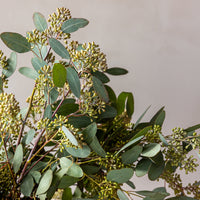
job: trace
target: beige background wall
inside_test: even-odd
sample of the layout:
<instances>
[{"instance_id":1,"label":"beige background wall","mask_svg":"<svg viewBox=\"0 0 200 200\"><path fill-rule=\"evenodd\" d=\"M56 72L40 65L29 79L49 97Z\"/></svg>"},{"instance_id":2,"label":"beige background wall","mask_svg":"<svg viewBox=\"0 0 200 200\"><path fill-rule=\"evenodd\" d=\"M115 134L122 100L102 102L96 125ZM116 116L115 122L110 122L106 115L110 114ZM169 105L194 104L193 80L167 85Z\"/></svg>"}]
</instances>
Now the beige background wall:
<instances>
[{"instance_id":1,"label":"beige background wall","mask_svg":"<svg viewBox=\"0 0 200 200\"><path fill-rule=\"evenodd\" d=\"M112 78L111 85L116 89L117 93L124 90L133 92L135 97L135 110L134 121L150 105L152 105L150 110L146 117L146 120L162 106L165 105L167 114L164 129L166 133L170 132L171 128L178 126L185 128L189 126L200 122L200 47L200 0L5 0L1 0L0 23L0 32L7 31L19 32L24 35L27 30L33 29L32 14L36 11L43 13L46 17L58 7L66 7L70 9L73 17L82 17L89 20L90 24L85 28L72 35L75 40L79 40L83 42L92 41L99 43L101 48L107 55L107 59L110 67L126 67L130 73L120 79ZM31 91L32 87L32 82L18 73L16 73L10 85L10 91L16 90L16 95L22 104ZM18 55L18 67L27 66L32 66L28 58L28 54ZM145 181L140 183L140 188L150 187L153 183L147 184ZM10 52L0 40L0 49L3 49L6 53Z\"/></svg>"}]
</instances>

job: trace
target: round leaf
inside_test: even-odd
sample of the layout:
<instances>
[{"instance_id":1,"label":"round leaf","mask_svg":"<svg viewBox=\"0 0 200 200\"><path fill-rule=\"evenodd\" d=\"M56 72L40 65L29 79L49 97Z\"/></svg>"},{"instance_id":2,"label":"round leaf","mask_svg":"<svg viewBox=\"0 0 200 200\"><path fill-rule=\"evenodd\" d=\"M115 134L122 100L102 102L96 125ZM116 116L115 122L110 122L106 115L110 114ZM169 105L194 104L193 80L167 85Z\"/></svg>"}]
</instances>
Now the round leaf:
<instances>
[{"instance_id":1,"label":"round leaf","mask_svg":"<svg viewBox=\"0 0 200 200\"><path fill-rule=\"evenodd\" d=\"M21 191L23 195L29 197L31 194L34 186L34 182L32 176L28 174L23 180L23 181L20 187Z\"/></svg>"},{"instance_id":2,"label":"round leaf","mask_svg":"<svg viewBox=\"0 0 200 200\"><path fill-rule=\"evenodd\" d=\"M149 170L152 163L149 159L143 159L139 161L137 165L135 170L136 176L141 177L147 174Z\"/></svg>"},{"instance_id":3,"label":"round leaf","mask_svg":"<svg viewBox=\"0 0 200 200\"><path fill-rule=\"evenodd\" d=\"M86 26L89 22L88 20L81 18L72 18L68 20L63 23L61 30L65 33L71 33L76 31L80 28L82 28Z\"/></svg>"},{"instance_id":4,"label":"round leaf","mask_svg":"<svg viewBox=\"0 0 200 200\"><path fill-rule=\"evenodd\" d=\"M153 181L154 180L158 179L162 173L164 169L164 165L157 165L153 163L152 164L150 167L148 174L149 179Z\"/></svg>"},{"instance_id":5,"label":"round leaf","mask_svg":"<svg viewBox=\"0 0 200 200\"><path fill-rule=\"evenodd\" d=\"M0 36L5 45L12 50L19 53L23 53L27 52L31 50L31 46L29 42L28 42L26 38L21 35L17 33L9 32L5 32L0 35Z\"/></svg>"},{"instance_id":6,"label":"round leaf","mask_svg":"<svg viewBox=\"0 0 200 200\"><path fill-rule=\"evenodd\" d=\"M107 179L110 181L113 181L119 183L124 183L128 181L133 175L134 172L133 169L129 168L124 168L117 170L113 170L109 171L107 175Z\"/></svg>"},{"instance_id":7,"label":"round leaf","mask_svg":"<svg viewBox=\"0 0 200 200\"><path fill-rule=\"evenodd\" d=\"M73 157L84 158L88 157L89 156L91 152L90 148L86 145L83 145L82 148L76 148L70 147L66 148L67 152L73 156Z\"/></svg>"},{"instance_id":8,"label":"round leaf","mask_svg":"<svg viewBox=\"0 0 200 200\"><path fill-rule=\"evenodd\" d=\"M145 144L143 152L141 154L142 156L147 157L153 157L157 154L158 154L161 148L160 144L155 143L151 143L146 145Z\"/></svg>"},{"instance_id":9,"label":"round leaf","mask_svg":"<svg viewBox=\"0 0 200 200\"><path fill-rule=\"evenodd\" d=\"M88 143L86 144L90 144L93 140L96 134L97 130L97 125L94 121L93 123L86 127L82 133L84 137L84 140Z\"/></svg>"},{"instance_id":10,"label":"round leaf","mask_svg":"<svg viewBox=\"0 0 200 200\"><path fill-rule=\"evenodd\" d=\"M53 81L55 86L58 87L63 87L66 81L66 78L67 72L65 68L62 64L56 63L55 65L54 63L53 70Z\"/></svg>"},{"instance_id":11,"label":"round leaf","mask_svg":"<svg viewBox=\"0 0 200 200\"><path fill-rule=\"evenodd\" d=\"M39 195L45 193L49 188L51 184L53 178L53 174L52 169L51 171L50 169L46 171L42 177L38 186L36 193L36 195Z\"/></svg>"}]
</instances>

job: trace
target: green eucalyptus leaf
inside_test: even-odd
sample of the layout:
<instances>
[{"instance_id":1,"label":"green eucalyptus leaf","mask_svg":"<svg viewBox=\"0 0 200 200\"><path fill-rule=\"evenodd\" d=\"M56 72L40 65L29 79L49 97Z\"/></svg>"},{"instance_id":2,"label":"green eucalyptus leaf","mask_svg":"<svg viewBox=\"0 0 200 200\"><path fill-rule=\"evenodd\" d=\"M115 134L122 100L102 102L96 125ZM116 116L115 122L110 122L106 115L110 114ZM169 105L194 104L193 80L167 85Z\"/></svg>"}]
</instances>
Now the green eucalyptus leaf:
<instances>
[{"instance_id":1,"label":"green eucalyptus leaf","mask_svg":"<svg viewBox=\"0 0 200 200\"><path fill-rule=\"evenodd\" d=\"M42 32L48 28L48 26L45 18L41 13L37 12L36 11L33 15L33 21L36 28L38 30Z\"/></svg>"},{"instance_id":2,"label":"green eucalyptus leaf","mask_svg":"<svg viewBox=\"0 0 200 200\"><path fill-rule=\"evenodd\" d=\"M24 177L22 182L20 186L21 192L24 196L29 197L30 197L34 186L34 182L32 177L29 173L28 175Z\"/></svg>"},{"instance_id":3,"label":"green eucalyptus leaf","mask_svg":"<svg viewBox=\"0 0 200 200\"><path fill-rule=\"evenodd\" d=\"M168 200L198 200L191 197L183 196L179 196L177 197L173 197L165 199Z\"/></svg>"},{"instance_id":4,"label":"green eucalyptus leaf","mask_svg":"<svg viewBox=\"0 0 200 200\"><path fill-rule=\"evenodd\" d=\"M72 200L72 193L71 188L66 188L63 192L62 196L62 200Z\"/></svg>"},{"instance_id":5,"label":"green eucalyptus leaf","mask_svg":"<svg viewBox=\"0 0 200 200\"><path fill-rule=\"evenodd\" d=\"M115 108L116 106L117 99L115 93L112 88L107 85L105 85L106 90L107 90L110 101L114 104Z\"/></svg>"},{"instance_id":6,"label":"green eucalyptus leaf","mask_svg":"<svg viewBox=\"0 0 200 200\"><path fill-rule=\"evenodd\" d=\"M135 171L136 175L136 176L141 177L147 174L149 170L152 163L149 159L142 159L137 163Z\"/></svg>"},{"instance_id":7,"label":"green eucalyptus leaf","mask_svg":"<svg viewBox=\"0 0 200 200\"><path fill-rule=\"evenodd\" d=\"M135 130L135 129L138 125L148 110L149 110L150 106L142 113L142 114L138 119L136 122L133 127L133 130Z\"/></svg>"},{"instance_id":8,"label":"green eucalyptus leaf","mask_svg":"<svg viewBox=\"0 0 200 200\"><path fill-rule=\"evenodd\" d=\"M35 135L35 130L34 129L30 129L26 135L25 145L26 143L26 145L30 144L30 143L33 139Z\"/></svg>"},{"instance_id":9,"label":"green eucalyptus leaf","mask_svg":"<svg viewBox=\"0 0 200 200\"><path fill-rule=\"evenodd\" d=\"M70 56L68 51L61 42L54 38L50 38L49 41L49 43L54 52L60 56L61 58L66 59L70 59Z\"/></svg>"},{"instance_id":10,"label":"green eucalyptus leaf","mask_svg":"<svg viewBox=\"0 0 200 200\"><path fill-rule=\"evenodd\" d=\"M57 112L58 115L61 115L66 116L72 113L74 113L79 110L79 105L77 104L72 103L69 103L61 105Z\"/></svg>"},{"instance_id":11,"label":"green eucalyptus leaf","mask_svg":"<svg viewBox=\"0 0 200 200\"><path fill-rule=\"evenodd\" d=\"M101 167L90 165L84 164L86 165L81 165L81 167L85 174L86 173L88 175L92 175L97 173L100 169Z\"/></svg>"},{"instance_id":12,"label":"green eucalyptus leaf","mask_svg":"<svg viewBox=\"0 0 200 200\"><path fill-rule=\"evenodd\" d=\"M123 153L121 159L122 157L122 162L125 164L131 164L137 160L139 156L142 151L143 147L138 145L135 146L127 151Z\"/></svg>"},{"instance_id":13,"label":"green eucalyptus leaf","mask_svg":"<svg viewBox=\"0 0 200 200\"><path fill-rule=\"evenodd\" d=\"M134 144L135 144L143 138L145 136L141 135L143 136L140 136L130 141L123 146L116 154L116 155L120 153L120 152L133 145Z\"/></svg>"},{"instance_id":14,"label":"green eucalyptus leaf","mask_svg":"<svg viewBox=\"0 0 200 200\"><path fill-rule=\"evenodd\" d=\"M129 200L129 198L123 193L125 192L121 192L123 191L119 189L117 190L117 194L120 200Z\"/></svg>"},{"instance_id":15,"label":"green eucalyptus leaf","mask_svg":"<svg viewBox=\"0 0 200 200\"><path fill-rule=\"evenodd\" d=\"M74 163L73 164L69 169L67 173L67 175L77 178L81 178L83 176L83 172L80 166Z\"/></svg>"},{"instance_id":16,"label":"green eucalyptus leaf","mask_svg":"<svg viewBox=\"0 0 200 200\"><path fill-rule=\"evenodd\" d=\"M36 71L31 68L25 67L21 67L19 70L20 73L25 76L34 80L38 78L39 76L39 75Z\"/></svg>"},{"instance_id":17,"label":"green eucalyptus leaf","mask_svg":"<svg viewBox=\"0 0 200 200\"><path fill-rule=\"evenodd\" d=\"M14 172L17 173L18 172L23 161L23 149L22 144L19 144L16 149L15 154L14 152L13 164Z\"/></svg>"},{"instance_id":18,"label":"green eucalyptus leaf","mask_svg":"<svg viewBox=\"0 0 200 200\"><path fill-rule=\"evenodd\" d=\"M62 64L58 63L56 63L55 65L54 63L53 70L53 81L55 86L58 87L63 87L66 81L67 72L65 68Z\"/></svg>"},{"instance_id":19,"label":"green eucalyptus leaf","mask_svg":"<svg viewBox=\"0 0 200 200\"><path fill-rule=\"evenodd\" d=\"M30 173L31 175L34 179L37 184L39 183L41 177L41 173L38 171L31 171Z\"/></svg>"},{"instance_id":20,"label":"green eucalyptus leaf","mask_svg":"<svg viewBox=\"0 0 200 200\"><path fill-rule=\"evenodd\" d=\"M93 85L94 89L100 98L107 103L109 102L109 98L108 93L103 84L99 79L94 76L92 76Z\"/></svg>"},{"instance_id":21,"label":"green eucalyptus leaf","mask_svg":"<svg viewBox=\"0 0 200 200\"><path fill-rule=\"evenodd\" d=\"M52 104L56 101L59 95L59 92L55 89L57 88L52 88L49 92L49 103ZM48 98L47 99L48 101Z\"/></svg>"},{"instance_id":22,"label":"green eucalyptus leaf","mask_svg":"<svg viewBox=\"0 0 200 200\"><path fill-rule=\"evenodd\" d=\"M66 149L68 153L74 157L81 158L86 158L90 155L91 151L89 147L87 145L83 145L83 146L78 148L68 147Z\"/></svg>"},{"instance_id":23,"label":"green eucalyptus leaf","mask_svg":"<svg viewBox=\"0 0 200 200\"><path fill-rule=\"evenodd\" d=\"M102 157L105 157L106 156L106 152L105 151L100 144L96 136L95 135L92 141L89 146L90 146L91 149L98 155Z\"/></svg>"},{"instance_id":24,"label":"green eucalyptus leaf","mask_svg":"<svg viewBox=\"0 0 200 200\"><path fill-rule=\"evenodd\" d=\"M108 172L107 176L107 180L119 183L121 183L119 184L127 182L133 175L134 172L133 169L129 168L121 168L123 169L112 170Z\"/></svg>"},{"instance_id":25,"label":"green eucalyptus leaf","mask_svg":"<svg viewBox=\"0 0 200 200\"><path fill-rule=\"evenodd\" d=\"M184 131L188 132L197 131L195 130L200 129L200 124L198 124L191 127L186 128L188 129L184 129Z\"/></svg>"},{"instance_id":26,"label":"green eucalyptus leaf","mask_svg":"<svg viewBox=\"0 0 200 200\"><path fill-rule=\"evenodd\" d=\"M130 181L128 181L125 183L133 189L135 189L136 188L133 182L129 180Z\"/></svg>"},{"instance_id":27,"label":"green eucalyptus leaf","mask_svg":"<svg viewBox=\"0 0 200 200\"><path fill-rule=\"evenodd\" d=\"M4 92L3 91L3 81L1 77L0 78L0 93Z\"/></svg>"},{"instance_id":28,"label":"green eucalyptus leaf","mask_svg":"<svg viewBox=\"0 0 200 200\"><path fill-rule=\"evenodd\" d=\"M104 109L105 109L105 111L101 111L101 114L99 114L99 118L104 119L112 118L116 117L117 113L117 111L114 107L107 105L106 105Z\"/></svg>"},{"instance_id":29,"label":"green eucalyptus leaf","mask_svg":"<svg viewBox=\"0 0 200 200\"><path fill-rule=\"evenodd\" d=\"M69 19L62 24L62 28L60 29L65 33L71 33L76 31L80 28L82 28L86 26L89 22L88 20L81 18L73 18Z\"/></svg>"},{"instance_id":30,"label":"green eucalyptus leaf","mask_svg":"<svg viewBox=\"0 0 200 200\"><path fill-rule=\"evenodd\" d=\"M117 67L112 67L114 68L110 68L106 70L106 74L107 73L111 75L124 75L128 73L128 71L126 69Z\"/></svg>"},{"instance_id":31,"label":"green eucalyptus leaf","mask_svg":"<svg viewBox=\"0 0 200 200\"><path fill-rule=\"evenodd\" d=\"M31 46L29 42L28 42L26 38L21 35L17 33L9 32L4 32L3 34L2 32L0 36L5 45L12 50L19 53L23 53L27 52L31 50Z\"/></svg>"},{"instance_id":32,"label":"green eucalyptus leaf","mask_svg":"<svg viewBox=\"0 0 200 200\"><path fill-rule=\"evenodd\" d=\"M159 135L161 141L162 141L164 145L168 146L169 145L165 138L164 137L160 132Z\"/></svg>"},{"instance_id":33,"label":"green eucalyptus leaf","mask_svg":"<svg viewBox=\"0 0 200 200\"><path fill-rule=\"evenodd\" d=\"M35 45L32 45L32 51L35 52L35 57L40 57L44 60L45 59L48 52L47 46L39 44Z\"/></svg>"},{"instance_id":34,"label":"green eucalyptus leaf","mask_svg":"<svg viewBox=\"0 0 200 200\"><path fill-rule=\"evenodd\" d=\"M41 58L35 57L31 59L31 61L32 65L36 72L39 72L41 69L43 67L48 64L43 60Z\"/></svg>"},{"instance_id":35,"label":"green eucalyptus leaf","mask_svg":"<svg viewBox=\"0 0 200 200\"><path fill-rule=\"evenodd\" d=\"M93 71L93 75L98 78L98 79L102 81L102 83L107 83L111 80L105 75L105 73L99 71L95 71L94 73Z\"/></svg>"},{"instance_id":36,"label":"green eucalyptus leaf","mask_svg":"<svg viewBox=\"0 0 200 200\"><path fill-rule=\"evenodd\" d=\"M151 143L146 145L145 145L142 153L141 154L142 156L147 157L153 157L160 152L161 147L160 144L156 143Z\"/></svg>"},{"instance_id":37,"label":"green eucalyptus leaf","mask_svg":"<svg viewBox=\"0 0 200 200\"><path fill-rule=\"evenodd\" d=\"M78 146L78 142L76 138L69 130L69 129L64 126L62 126L62 130L65 134L66 136L73 145Z\"/></svg>"},{"instance_id":38,"label":"green eucalyptus leaf","mask_svg":"<svg viewBox=\"0 0 200 200\"><path fill-rule=\"evenodd\" d=\"M17 63L17 56L15 52L12 52L8 60L7 61L8 65L7 63L6 69L3 69L2 71L4 75L8 78L9 77L15 72Z\"/></svg>"},{"instance_id":39,"label":"green eucalyptus leaf","mask_svg":"<svg viewBox=\"0 0 200 200\"><path fill-rule=\"evenodd\" d=\"M50 169L46 171L42 177L39 183L36 193L36 195L40 195L45 193L49 188L51 184L53 178L53 174L52 169L51 171Z\"/></svg>"},{"instance_id":40,"label":"green eucalyptus leaf","mask_svg":"<svg viewBox=\"0 0 200 200\"><path fill-rule=\"evenodd\" d=\"M86 141L87 144L90 144L93 140L96 134L97 130L97 124L94 122L88 126L84 129L82 133L85 141Z\"/></svg>"},{"instance_id":41,"label":"green eucalyptus leaf","mask_svg":"<svg viewBox=\"0 0 200 200\"><path fill-rule=\"evenodd\" d=\"M150 121L151 125L152 124L160 125L155 123L158 123L159 122L159 118L161 118L161 123L164 119L162 118L166 116L163 116L166 114L163 114L164 109L164 105L162 108L158 110L156 114L154 115Z\"/></svg>"},{"instance_id":42,"label":"green eucalyptus leaf","mask_svg":"<svg viewBox=\"0 0 200 200\"><path fill-rule=\"evenodd\" d=\"M163 171L165 166L163 162L163 165L159 165L152 163L152 165L150 167L148 174L148 178L153 181L159 178Z\"/></svg>"},{"instance_id":43,"label":"green eucalyptus leaf","mask_svg":"<svg viewBox=\"0 0 200 200\"><path fill-rule=\"evenodd\" d=\"M52 110L51 105L47 105L44 112L44 118L46 118L51 119L52 117Z\"/></svg>"},{"instance_id":44,"label":"green eucalyptus leaf","mask_svg":"<svg viewBox=\"0 0 200 200\"><path fill-rule=\"evenodd\" d=\"M162 126L165 119L165 115L166 115L164 110L163 109L161 113L159 113L159 114L155 121L155 125L159 125L161 127Z\"/></svg>"},{"instance_id":45,"label":"green eucalyptus leaf","mask_svg":"<svg viewBox=\"0 0 200 200\"><path fill-rule=\"evenodd\" d=\"M67 67L67 80L69 84L70 88L74 95L78 98L80 98L80 89L81 89L80 85L80 81L79 77L77 73L73 68L69 67Z\"/></svg>"},{"instance_id":46,"label":"green eucalyptus leaf","mask_svg":"<svg viewBox=\"0 0 200 200\"><path fill-rule=\"evenodd\" d=\"M72 177L67 175L64 175L61 180L58 186L59 189L64 189L70 186L75 184L79 179L79 178Z\"/></svg>"},{"instance_id":47,"label":"green eucalyptus leaf","mask_svg":"<svg viewBox=\"0 0 200 200\"><path fill-rule=\"evenodd\" d=\"M39 161L36 165L34 161L32 165L33 165L35 166L31 169L31 173L33 171L38 171L44 169L47 165L47 163L45 162ZM32 167L32 166L31 165L31 167Z\"/></svg>"},{"instance_id":48,"label":"green eucalyptus leaf","mask_svg":"<svg viewBox=\"0 0 200 200\"><path fill-rule=\"evenodd\" d=\"M87 126L92 123L90 117L86 116L79 116L77 117L73 116L68 118L68 123L72 125L76 128L83 128Z\"/></svg>"}]
</instances>

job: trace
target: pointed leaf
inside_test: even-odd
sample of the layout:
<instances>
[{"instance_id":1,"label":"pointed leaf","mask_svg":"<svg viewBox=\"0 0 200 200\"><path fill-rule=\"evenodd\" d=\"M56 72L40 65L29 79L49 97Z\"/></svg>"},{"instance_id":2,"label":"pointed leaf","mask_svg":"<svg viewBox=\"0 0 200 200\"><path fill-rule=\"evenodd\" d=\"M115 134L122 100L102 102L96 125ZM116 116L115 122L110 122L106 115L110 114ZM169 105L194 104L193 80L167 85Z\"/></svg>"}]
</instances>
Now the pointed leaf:
<instances>
[{"instance_id":1,"label":"pointed leaf","mask_svg":"<svg viewBox=\"0 0 200 200\"><path fill-rule=\"evenodd\" d=\"M54 63L53 70L53 81L55 86L58 87L63 87L66 81L66 78L67 72L65 68L62 64L58 63L56 63L55 65Z\"/></svg>"},{"instance_id":2,"label":"pointed leaf","mask_svg":"<svg viewBox=\"0 0 200 200\"><path fill-rule=\"evenodd\" d=\"M122 162L125 164L131 164L137 160L139 156L142 151L143 147L142 149L142 146L136 145L138 146L135 146L129 150L123 153L121 159L122 157Z\"/></svg>"},{"instance_id":3,"label":"pointed leaf","mask_svg":"<svg viewBox=\"0 0 200 200\"><path fill-rule=\"evenodd\" d=\"M69 19L63 23L61 30L65 33L71 33L76 31L80 28L82 28L86 26L89 22L88 20L81 18L72 18L70 19Z\"/></svg>"},{"instance_id":4,"label":"pointed leaf","mask_svg":"<svg viewBox=\"0 0 200 200\"><path fill-rule=\"evenodd\" d=\"M31 50L31 46L30 43L28 43L27 39L21 35L17 33L9 32L5 32L0 35L0 36L5 45L12 50L19 53L23 53L27 52Z\"/></svg>"},{"instance_id":5,"label":"pointed leaf","mask_svg":"<svg viewBox=\"0 0 200 200\"><path fill-rule=\"evenodd\" d=\"M36 195L39 195L45 193L49 188L51 184L53 178L53 174L52 169L51 171L50 169L46 171L42 177L38 186L36 193Z\"/></svg>"},{"instance_id":6,"label":"pointed leaf","mask_svg":"<svg viewBox=\"0 0 200 200\"><path fill-rule=\"evenodd\" d=\"M29 173L23 180L21 186L20 184L21 193L25 196L30 197L34 186L34 182L32 177Z\"/></svg>"},{"instance_id":7,"label":"pointed leaf","mask_svg":"<svg viewBox=\"0 0 200 200\"><path fill-rule=\"evenodd\" d=\"M117 191L117 194L120 200L129 200L129 198L123 193L125 192L122 192L119 188Z\"/></svg>"},{"instance_id":8,"label":"pointed leaf","mask_svg":"<svg viewBox=\"0 0 200 200\"><path fill-rule=\"evenodd\" d=\"M49 43L54 52L60 56L61 58L66 59L70 59L70 56L68 51L61 42L57 40L54 38L50 38L49 41Z\"/></svg>"},{"instance_id":9,"label":"pointed leaf","mask_svg":"<svg viewBox=\"0 0 200 200\"><path fill-rule=\"evenodd\" d=\"M66 188L63 192L62 196L62 200L72 200L72 193L71 188Z\"/></svg>"},{"instance_id":10,"label":"pointed leaf","mask_svg":"<svg viewBox=\"0 0 200 200\"><path fill-rule=\"evenodd\" d=\"M59 92L55 89L57 88L52 88L49 92L49 103L52 104L56 101L59 95ZM48 101L48 98L47 99Z\"/></svg>"},{"instance_id":11,"label":"pointed leaf","mask_svg":"<svg viewBox=\"0 0 200 200\"><path fill-rule=\"evenodd\" d=\"M169 144L168 143L162 134L159 133L160 140L162 141L164 145L168 146Z\"/></svg>"},{"instance_id":12,"label":"pointed leaf","mask_svg":"<svg viewBox=\"0 0 200 200\"><path fill-rule=\"evenodd\" d=\"M117 67L112 67L114 68L110 68L106 70L106 74L107 73L111 75L124 75L128 73L128 71L126 69Z\"/></svg>"},{"instance_id":13,"label":"pointed leaf","mask_svg":"<svg viewBox=\"0 0 200 200\"><path fill-rule=\"evenodd\" d=\"M4 75L8 78L9 77L15 72L17 63L17 56L15 52L12 52L8 60L7 61L8 65L7 63L6 69L3 69L2 71Z\"/></svg>"},{"instance_id":14,"label":"pointed leaf","mask_svg":"<svg viewBox=\"0 0 200 200\"><path fill-rule=\"evenodd\" d=\"M124 183L126 182L132 177L134 172L133 169L129 168L123 168L121 169L113 170L109 171L107 175L107 179L110 181L116 182L122 184L120 183Z\"/></svg>"},{"instance_id":15,"label":"pointed leaf","mask_svg":"<svg viewBox=\"0 0 200 200\"><path fill-rule=\"evenodd\" d=\"M77 141L75 136L64 126L62 126L62 130L65 134L66 136L73 145L78 146L78 141Z\"/></svg>"},{"instance_id":16,"label":"pointed leaf","mask_svg":"<svg viewBox=\"0 0 200 200\"><path fill-rule=\"evenodd\" d=\"M149 106L139 118L134 125L133 130L135 130L135 129L140 122L143 117L149 109L151 107Z\"/></svg>"},{"instance_id":17,"label":"pointed leaf","mask_svg":"<svg viewBox=\"0 0 200 200\"><path fill-rule=\"evenodd\" d=\"M68 123L72 125L76 128L83 128L91 124L92 123L90 117L86 116L81 116L77 117L73 116L71 117L69 117L68 122Z\"/></svg>"},{"instance_id":18,"label":"pointed leaf","mask_svg":"<svg viewBox=\"0 0 200 200\"><path fill-rule=\"evenodd\" d=\"M105 157L106 156L106 152L105 151L100 144L96 136L95 136L89 146L90 146L91 149L98 155L102 157Z\"/></svg>"},{"instance_id":19,"label":"pointed leaf","mask_svg":"<svg viewBox=\"0 0 200 200\"><path fill-rule=\"evenodd\" d=\"M100 98L107 103L108 101L109 103L109 97L107 91L104 86L102 82L97 78L94 76L92 77L93 85L94 89Z\"/></svg>"},{"instance_id":20,"label":"pointed leaf","mask_svg":"<svg viewBox=\"0 0 200 200\"><path fill-rule=\"evenodd\" d=\"M136 188L133 182L132 181L128 181L125 183L133 189L135 189Z\"/></svg>"},{"instance_id":21,"label":"pointed leaf","mask_svg":"<svg viewBox=\"0 0 200 200\"><path fill-rule=\"evenodd\" d=\"M44 112L44 118L46 118L51 119L52 117L52 112L51 105L47 105L47 106Z\"/></svg>"},{"instance_id":22,"label":"pointed leaf","mask_svg":"<svg viewBox=\"0 0 200 200\"><path fill-rule=\"evenodd\" d=\"M23 161L23 148L21 144L19 144L16 149L13 160L13 164L14 172L17 173L18 172Z\"/></svg>"},{"instance_id":23,"label":"pointed leaf","mask_svg":"<svg viewBox=\"0 0 200 200\"><path fill-rule=\"evenodd\" d=\"M73 68L69 67L67 67L67 80L69 84L70 88L74 95L78 98L80 98L80 81L79 77L77 73Z\"/></svg>"},{"instance_id":24,"label":"pointed leaf","mask_svg":"<svg viewBox=\"0 0 200 200\"><path fill-rule=\"evenodd\" d=\"M43 66L44 68L45 64L47 67L47 63L43 60L37 57L35 57L31 59L31 62L33 66L37 73L38 72L39 72Z\"/></svg>"},{"instance_id":25,"label":"pointed leaf","mask_svg":"<svg viewBox=\"0 0 200 200\"><path fill-rule=\"evenodd\" d=\"M155 124L156 120L158 119L160 114L163 112L164 108L164 106L159 110L158 110L156 114L153 116L151 120L150 119L151 124Z\"/></svg>"},{"instance_id":26,"label":"pointed leaf","mask_svg":"<svg viewBox=\"0 0 200 200\"><path fill-rule=\"evenodd\" d=\"M111 80L105 75L105 73L99 71L95 71L94 73L93 71L93 75L98 78L98 79L102 81L102 83L107 83Z\"/></svg>"},{"instance_id":27,"label":"pointed leaf","mask_svg":"<svg viewBox=\"0 0 200 200\"><path fill-rule=\"evenodd\" d=\"M116 117L117 113L117 111L114 107L107 105L105 107L105 111L101 111L101 114L99 114L99 118L104 119L112 118Z\"/></svg>"},{"instance_id":28,"label":"pointed leaf","mask_svg":"<svg viewBox=\"0 0 200 200\"><path fill-rule=\"evenodd\" d=\"M36 71L31 68L25 67L21 67L19 70L20 73L25 76L34 80L39 77L39 75Z\"/></svg>"},{"instance_id":29,"label":"pointed leaf","mask_svg":"<svg viewBox=\"0 0 200 200\"><path fill-rule=\"evenodd\" d=\"M114 106L116 104L117 100L115 93L112 88L107 85L105 85L105 87L108 93L110 101L113 103L114 103Z\"/></svg>"},{"instance_id":30,"label":"pointed leaf","mask_svg":"<svg viewBox=\"0 0 200 200\"><path fill-rule=\"evenodd\" d=\"M97 124L94 122L88 126L84 129L82 133L84 137L84 141L85 140L87 144L90 144L93 140L96 134L97 130Z\"/></svg>"},{"instance_id":31,"label":"pointed leaf","mask_svg":"<svg viewBox=\"0 0 200 200\"><path fill-rule=\"evenodd\" d=\"M47 23L44 16L40 13L36 12L33 14L33 21L36 28L38 30L42 32L46 29L48 28Z\"/></svg>"},{"instance_id":32,"label":"pointed leaf","mask_svg":"<svg viewBox=\"0 0 200 200\"><path fill-rule=\"evenodd\" d=\"M35 135L35 130L34 129L30 129L27 134L26 137L25 143L26 145L30 143L33 139Z\"/></svg>"},{"instance_id":33,"label":"pointed leaf","mask_svg":"<svg viewBox=\"0 0 200 200\"><path fill-rule=\"evenodd\" d=\"M184 131L189 132L196 131L194 130L200 129L200 124L196 124L198 125L195 125L186 129L184 129Z\"/></svg>"}]
</instances>

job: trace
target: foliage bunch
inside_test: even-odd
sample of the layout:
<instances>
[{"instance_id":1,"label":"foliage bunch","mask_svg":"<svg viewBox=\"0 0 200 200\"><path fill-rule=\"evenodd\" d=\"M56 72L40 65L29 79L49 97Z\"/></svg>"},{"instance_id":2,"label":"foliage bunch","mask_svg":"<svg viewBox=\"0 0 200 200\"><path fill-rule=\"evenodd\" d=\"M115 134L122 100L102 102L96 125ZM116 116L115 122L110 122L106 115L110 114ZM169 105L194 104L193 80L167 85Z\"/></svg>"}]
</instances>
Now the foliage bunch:
<instances>
[{"instance_id":1,"label":"foliage bunch","mask_svg":"<svg viewBox=\"0 0 200 200\"><path fill-rule=\"evenodd\" d=\"M34 13L33 19L36 29L27 33L26 37L14 32L5 32L0 35L3 42L13 51L8 59L0 52L0 65L1 69L0 86L0 175L0 194L2 199L16 199L20 198L31 199L50 199L54 198L71 199L101 199L122 200L133 199L134 195L146 200L159 200L166 199L169 194L164 186L157 188L152 191L136 191L134 183L130 180L134 175L141 177L147 174L150 180L164 179L174 191L175 197L170 199L200 199L200 187L199 182L183 185L178 170L183 170L187 173L195 171L198 165L197 160L187 153L200 147L200 135L195 131L200 128L199 124L186 129L175 128L171 135L166 136L162 135L162 127L165 117L164 107L160 109L149 122L141 122L149 107L134 124L131 121L134 110L134 100L131 92L122 92L117 96L111 87L106 84L110 81L108 75L124 75L128 73L126 69L116 67L108 68L105 55L94 42L82 44L70 39L72 33L88 25L88 20L81 18L72 18L68 9L60 8L48 18L49 25L41 13ZM25 67L19 68L19 72L35 81L31 96L27 98L28 108L20 108L19 104L14 95L5 92L10 77L16 69L16 53L32 52L34 56L31 60L33 68ZM130 186L131 191L124 189L124 185ZM74 184L76 187L73 193L71 188ZM188 193L191 197L185 197Z\"/></svg>"}]
</instances>

